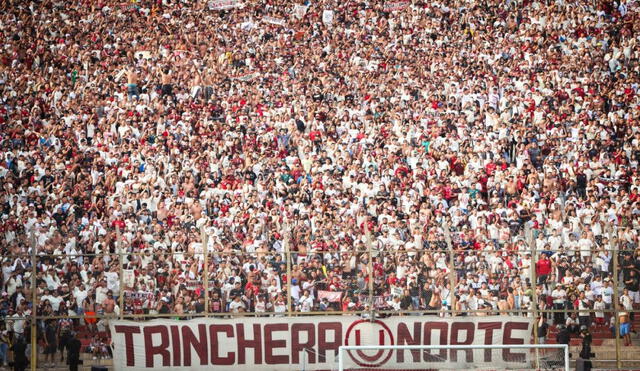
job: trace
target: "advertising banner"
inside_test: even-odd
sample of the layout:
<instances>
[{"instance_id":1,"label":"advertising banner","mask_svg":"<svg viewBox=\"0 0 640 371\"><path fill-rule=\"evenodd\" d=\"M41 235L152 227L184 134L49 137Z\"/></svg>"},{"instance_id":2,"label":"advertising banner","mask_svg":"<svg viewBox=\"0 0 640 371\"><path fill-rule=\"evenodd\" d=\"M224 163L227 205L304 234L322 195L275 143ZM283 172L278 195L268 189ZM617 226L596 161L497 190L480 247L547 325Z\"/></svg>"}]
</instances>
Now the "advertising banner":
<instances>
[{"instance_id":1,"label":"advertising banner","mask_svg":"<svg viewBox=\"0 0 640 371\"><path fill-rule=\"evenodd\" d=\"M188 320L110 321L114 350L114 369L127 371L148 370L166 371L178 369L199 370L229 370L250 369L254 371L297 370L328 370L337 368L338 349L342 345L492 345L530 344L533 319L513 316L474 317L398 316L374 320L365 319L355 316L265 317L253 317L229 319L207 318ZM500 349L454 350L374 350L345 352L343 359L347 365L380 369L410 369L414 367L441 369L464 368L471 365L496 369L509 367L526 368L529 363L529 349Z\"/></svg>"}]
</instances>

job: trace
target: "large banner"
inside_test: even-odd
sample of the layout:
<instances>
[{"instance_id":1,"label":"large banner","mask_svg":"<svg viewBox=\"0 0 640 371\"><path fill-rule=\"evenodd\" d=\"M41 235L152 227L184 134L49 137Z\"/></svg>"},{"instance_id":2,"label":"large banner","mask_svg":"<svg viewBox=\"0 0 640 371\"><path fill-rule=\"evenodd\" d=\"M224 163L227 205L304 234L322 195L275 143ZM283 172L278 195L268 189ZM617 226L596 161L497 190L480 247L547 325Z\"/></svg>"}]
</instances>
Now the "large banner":
<instances>
[{"instance_id":1,"label":"large banner","mask_svg":"<svg viewBox=\"0 0 640 371\"><path fill-rule=\"evenodd\" d=\"M525 317L470 317L442 318L435 316L397 316L372 321L355 316L312 316L308 317L274 317L226 319L204 318L186 321L172 320L154 320L146 322L122 321L109 321L114 347L114 370L209 370L213 365L215 370L232 370L249 369L253 371L300 370L324 370L337 368L338 348L342 345L493 345L529 344L533 320ZM494 369L508 367L526 368L530 359L528 349L507 349L489 350L381 350L345 352L344 361L348 367L366 367L379 369L442 368L464 368L471 364Z\"/></svg>"}]
</instances>

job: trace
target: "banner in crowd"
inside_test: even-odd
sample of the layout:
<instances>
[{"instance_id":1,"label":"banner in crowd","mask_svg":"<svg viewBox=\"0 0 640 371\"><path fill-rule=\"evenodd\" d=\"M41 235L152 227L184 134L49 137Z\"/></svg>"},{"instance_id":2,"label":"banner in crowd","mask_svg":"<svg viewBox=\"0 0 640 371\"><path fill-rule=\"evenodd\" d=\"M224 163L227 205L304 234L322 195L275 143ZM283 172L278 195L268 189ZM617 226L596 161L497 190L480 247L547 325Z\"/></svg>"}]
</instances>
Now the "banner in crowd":
<instances>
[{"instance_id":1,"label":"banner in crowd","mask_svg":"<svg viewBox=\"0 0 640 371\"><path fill-rule=\"evenodd\" d=\"M393 2L385 2L383 10L386 12L396 11L405 9L409 4L409 1L397 1Z\"/></svg>"},{"instance_id":2,"label":"banner in crowd","mask_svg":"<svg viewBox=\"0 0 640 371\"><path fill-rule=\"evenodd\" d=\"M222 10L231 9L235 8L242 7L243 4L238 0L211 0L208 2L208 6L210 10Z\"/></svg>"},{"instance_id":3,"label":"banner in crowd","mask_svg":"<svg viewBox=\"0 0 640 371\"><path fill-rule=\"evenodd\" d=\"M234 77L232 78L234 79L245 82L250 81L260 76L261 75L257 72L252 72L254 73L249 73L242 75Z\"/></svg>"},{"instance_id":4,"label":"banner in crowd","mask_svg":"<svg viewBox=\"0 0 640 371\"><path fill-rule=\"evenodd\" d=\"M318 293L318 299L322 300L326 298L329 302L341 302L342 292L338 291L329 291L319 290Z\"/></svg>"},{"instance_id":5,"label":"banner in crowd","mask_svg":"<svg viewBox=\"0 0 640 371\"><path fill-rule=\"evenodd\" d=\"M315 316L311 317L275 317L222 319L216 318L203 318L186 321L171 320L133 321L109 321L113 341L115 370L170 370L174 369L207 370L213 366L217 370L251 369L255 371L300 370L304 364L305 370L324 370L337 368L339 346L346 345L495 345L529 344L533 319L524 317L497 316L443 318L435 316L397 316L372 321L355 316ZM416 350L381 350L345 352L343 359L346 365L383 369L404 368L464 368L471 364L494 369L511 367L527 368L530 364L528 349L496 349L455 350L449 349L424 351Z\"/></svg>"},{"instance_id":6,"label":"banner in crowd","mask_svg":"<svg viewBox=\"0 0 640 371\"><path fill-rule=\"evenodd\" d=\"M293 13L297 19L302 19L306 14L308 7L308 6L297 4L294 7Z\"/></svg>"},{"instance_id":7,"label":"banner in crowd","mask_svg":"<svg viewBox=\"0 0 640 371\"><path fill-rule=\"evenodd\" d=\"M135 273L133 269L124 269L123 272L123 281L124 287L134 287L135 283Z\"/></svg>"},{"instance_id":8,"label":"banner in crowd","mask_svg":"<svg viewBox=\"0 0 640 371\"><path fill-rule=\"evenodd\" d=\"M204 282L200 280L186 280L184 284L186 289L189 290L195 290L199 288L203 287ZM214 280L209 280L209 286L208 286L210 291L214 289L215 287L216 281Z\"/></svg>"},{"instance_id":9,"label":"banner in crowd","mask_svg":"<svg viewBox=\"0 0 640 371\"><path fill-rule=\"evenodd\" d=\"M272 17L268 16L264 16L262 19L264 22L281 26L284 26L286 22L285 21L284 19L280 18Z\"/></svg>"},{"instance_id":10,"label":"banner in crowd","mask_svg":"<svg viewBox=\"0 0 640 371\"><path fill-rule=\"evenodd\" d=\"M325 25L331 25L333 22L334 15L334 11L332 10L324 10L322 16L322 20Z\"/></svg>"},{"instance_id":11,"label":"banner in crowd","mask_svg":"<svg viewBox=\"0 0 640 371\"><path fill-rule=\"evenodd\" d=\"M141 291L135 292L129 291L125 291L124 296L126 299L139 300L148 300L146 299L152 300L155 296L156 295L152 292L148 291Z\"/></svg>"}]
</instances>

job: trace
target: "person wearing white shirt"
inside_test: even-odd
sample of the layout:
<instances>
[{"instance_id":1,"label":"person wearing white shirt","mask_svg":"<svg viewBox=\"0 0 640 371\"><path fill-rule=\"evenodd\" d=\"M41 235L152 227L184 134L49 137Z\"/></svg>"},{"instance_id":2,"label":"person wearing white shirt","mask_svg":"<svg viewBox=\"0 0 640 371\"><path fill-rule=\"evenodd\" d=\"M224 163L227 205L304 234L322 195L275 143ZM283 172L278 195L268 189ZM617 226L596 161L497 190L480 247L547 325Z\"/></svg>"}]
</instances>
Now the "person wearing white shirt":
<instances>
[{"instance_id":1,"label":"person wearing white shirt","mask_svg":"<svg viewBox=\"0 0 640 371\"><path fill-rule=\"evenodd\" d=\"M552 292L551 297L552 295L554 309L559 310L565 310L566 292L562 285L557 285L555 289ZM564 322L564 313L560 312L556 312L554 315L554 320L556 324L560 324Z\"/></svg>"},{"instance_id":2,"label":"person wearing white shirt","mask_svg":"<svg viewBox=\"0 0 640 371\"><path fill-rule=\"evenodd\" d=\"M258 313L263 313L270 309L271 308L271 304L265 301L265 298L261 295L259 295L257 300L255 304L255 312Z\"/></svg>"},{"instance_id":3,"label":"person wearing white shirt","mask_svg":"<svg viewBox=\"0 0 640 371\"><path fill-rule=\"evenodd\" d=\"M286 312L287 308L287 306L284 300L281 296L280 294L279 294L275 301L274 308L274 312L277 313L282 313Z\"/></svg>"},{"instance_id":4,"label":"person wearing white shirt","mask_svg":"<svg viewBox=\"0 0 640 371\"><path fill-rule=\"evenodd\" d=\"M593 307L595 314L595 319L596 325L601 326L605 325L605 317L604 310L606 309L606 305L603 300L603 296L597 296L596 300L593 305Z\"/></svg>"},{"instance_id":5,"label":"person wearing white shirt","mask_svg":"<svg viewBox=\"0 0 640 371\"><path fill-rule=\"evenodd\" d=\"M579 322L581 326L585 326L588 328L590 325L590 303L586 296L584 292L581 292L578 301L578 310L580 311L578 316Z\"/></svg>"},{"instance_id":6,"label":"person wearing white shirt","mask_svg":"<svg viewBox=\"0 0 640 371\"><path fill-rule=\"evenodd\" d=\"M83 303L86 298L88 295L88 293L84 285L81 284L80 286L74 288L73 294L76 299L76 303ZM79 306L79 309L81 309L81 306Z\"/></svg>"},{"instance_id":7,"label":"person wearing white shirt","mask_svg":"<svg viewBox=\"0 0 640 371\"><path fill-rule=\"evenodd\" d=\"M291 296L294 300L294 302L296 302L300 299L300 295L301 289L299 283L298 285L298 280L294 278L291 282Z\"/></svg>"},{"instance_id":8,"label":"person wearing white shirt","mask_svg":"<svg viewBox=\"0 0 640 371\"><path fill-rule=\"evenodd\" d=\"M52 295L48 297L48 299L52 307L53 311L58 311L60 304L64 299L63 298L59 296L59 294L57 290L52 291Z\"/></svg>"},{"instance_id":9,"label":"person wearing white shirt","mask_svg":"<svg viewBox=\"0 0 640 371\"><path fill-rule=\"evenodd\" d=\"M623 291L623 295L620 296L619 301L620 303L626 311L630 311L633 310L633 301L630 295L628 290L625 288Z\"/></svg>"},{"instance_id":10,"label":"person wearing white shirt","mask_svg":"<svg viewBox=\"0 0 640 371\"><path fill-rule=\"evenodd\" d=\"M17 340L19 338L24 338L24 334L26 322L27 321L23 318L27 316L26 315L22 310L23 309L18 309L14 315L12 316L12 320L13 324L12 326L14 334L14 340Z\"/></svg>"},{"instance_id":11,"label":"person wearing white shirt","mask_svg":"<svg viewBox=\"0 0 640 371\"><path fill-rule=\"evenodd\" d=\"M399 311L401 310L401 306L400 297L398 296L394 296L392 300L388 301L387 304L395 311Z\"/></svg>"},{"instance_id":12,"label":"person wearing white shirt","mask_svg":"<svg viewBox=\"0 0 640 371\"><path fill-rule=\"evenodd\" d=\"M600 276L596 276L591 282L590 284L591 290L592 290L595 297L600 296L602 292L603 284L603 283Z\"/></svg>"},{"instance_id":13,"label":"person wearing white shirt","mask_svg":"<svg viewBox=\"0 0 640 371\"><path fill-rule=\"evenodd\" d=\"M610 283L609 278L605 278L602 289L601 290L601 294L603 298L603 302L605 303L606 309L611 309L612 307L613 295L613 287L610 286Z\"/></svg>"},{"instance_id":14,"label":"person wearing white shirt","mask_svg":"<svg viewBox=\"0 0 640 371\"><path fill-rule=\"evenodd\" d=\"M51 268L45 276L44 279L46 283L49 290L56 290L61 286L61 282L58 276L55 272L53 268Z\"/></svg>"},{"instance_id":15,"label":"person wearing white shirt","mask_svg":"<svg viewBox=\"0 0 640 371\"><path fill-rule=\"evenodd\" d=\"M298 302L298 310L302 312L311 312L313 308L313 299L310 295L308 290L305 290L303 294L300 298Z\"/></svg>"},{"instance_id":16,"label":"person wearing white shirt","mask_svg":"<svg viewBox=\"0 0 640 371\"><path fill-rule=\"evenodd\" d=\"M244 302L242 301L240 296L236 296L229 306L229 311L232 313L237 313L245 310L246 306Z\"/></svg>"},{"instance_id":17,"label":"person wearing white shirt","mask_svg":"<svg viewBox=\"0 0 640 371\"><path fill-rule=\"evenodd\" d=\"M592 240L588 238L586 231L585 233L583 233L581 238L578 242L578 246L579 246L581 258L586 261L587 260L591 258L591 253L592 255L591 249L593 248L593 244Z\"/></svg>"}]
</instances>

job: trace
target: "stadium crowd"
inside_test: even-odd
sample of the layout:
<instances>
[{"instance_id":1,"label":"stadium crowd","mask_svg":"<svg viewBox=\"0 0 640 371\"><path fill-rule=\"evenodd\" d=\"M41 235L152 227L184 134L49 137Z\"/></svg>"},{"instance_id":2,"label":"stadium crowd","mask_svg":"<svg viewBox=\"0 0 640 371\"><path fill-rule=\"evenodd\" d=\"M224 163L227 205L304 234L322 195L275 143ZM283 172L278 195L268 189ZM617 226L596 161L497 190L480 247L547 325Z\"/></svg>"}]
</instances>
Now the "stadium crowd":
<instances>
[{"instance_id":1,"label":"stadium crowd","mask_svg":"<svg viewBox=\"0 0 640 371\"><path fill-rule=\"evenodd\" d=\"M2 282L0 304L5 336L24 337L28 315L76 315L85 319L39 324L44 334L48 326L105 328L100 315L135 314L195 314L204 312L262 312L363 310L371 306L392 310L459 310L486 309L494 313L530 308L535 296L541 308L592 310L578 317L579 324L603 323L613 300L613 246L626 250L620 257L620 302L627 310L640 303L638 241L640 133L640 15L637 1L540 1L536 0L336 1L233 0L193 1L7 1L0 16L3 41L0 51L0 115L2 159L0 170ZM556 312L556 324L572 317ZM285 251L292 252L289 275ZM205 304L204 280L211 291ZM532 265L538 282L530 282Z\"/></svg>"}]
</instances>

